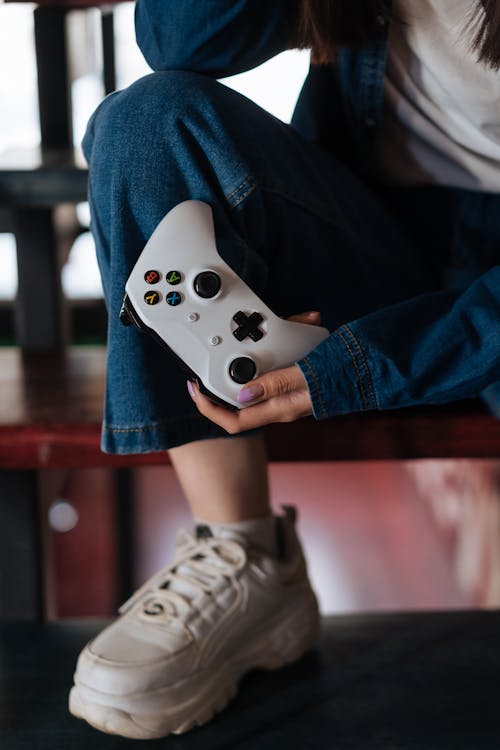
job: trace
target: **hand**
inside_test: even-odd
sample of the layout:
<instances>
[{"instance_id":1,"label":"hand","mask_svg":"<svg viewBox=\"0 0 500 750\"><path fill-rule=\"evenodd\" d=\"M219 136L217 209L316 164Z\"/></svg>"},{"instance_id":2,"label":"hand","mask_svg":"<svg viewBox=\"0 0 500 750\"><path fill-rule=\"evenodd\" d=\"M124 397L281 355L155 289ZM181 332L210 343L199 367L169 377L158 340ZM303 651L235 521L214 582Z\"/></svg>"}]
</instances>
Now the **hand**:
<instances>
[{"instance_id":1,"label":"hand","mask_svg":"<svg viewBox=\"0 0 500 750\"><path fill-rule=\"evenodd\" d=\"M307 386L299 366L293 365L286 368L274 370L252 380L241 389L237 398L240 403L252 403L252 405L234 412L215 404L202 394L195 383L188 381L188 389L200 413L210 419L231 434L253 429L275 422L289 422L312 414L312 406ZM320 314L316 312L310 312L290 317L289 320L315 325L320 325Z\"/></svg>"}]
</instances>

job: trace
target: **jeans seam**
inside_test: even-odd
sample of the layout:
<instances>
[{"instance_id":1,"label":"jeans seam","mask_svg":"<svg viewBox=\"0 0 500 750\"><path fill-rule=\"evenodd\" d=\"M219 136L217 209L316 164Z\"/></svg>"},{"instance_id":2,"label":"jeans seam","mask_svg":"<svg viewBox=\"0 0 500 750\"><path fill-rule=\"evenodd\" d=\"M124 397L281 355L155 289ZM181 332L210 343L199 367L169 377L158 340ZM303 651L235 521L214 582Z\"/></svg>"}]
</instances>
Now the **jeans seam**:
<instances>
[{"instance_id":1,"label":"jeans seam","mask_svg":"<svg viewBox=\"0 0 500 750\"><path fill-rule=\"evenodd\" d=\"M350 345L348 341L341 331L341 329L336 333L341 340L348 352L351 358L355 371L364 409L368 409L368 403L363 383L362 375L357 361L356 355Z\"/></svg>"},{"instance_id":2,"label":"jeans seam","mask_svg":"<svg viewBox=\"0 0 500 750\"><path fill-rule=\"evenodd\" d=\"M182 421L192 420L197 421L200 419L200 415L188 415L186 416L181 416L167 420L163 420L152 425L147 425L140 427L121 428L110 425L104 423L102 427L106 432L121 433L144 432L161 429L166 426Z\"/></svg>"},{"instance_id":3,"label":"jeans seam","mask_svg":"<svg viewBox=\"0 0 500 750\"><path fill-rule=\"evenodd\" d=\"M236 193L247 183L249 182L252 177L252 175L248 175L241 183L228 194L226 195L226 199L228 200Z\"/></svg>"},{"instance_id":4,"label":"jeans seam","mask_svg":"<svg viewBox=\"0 0 500 750\"><path fill-rule=\"evenodd\" d=\"M243 193L238 198L232 205L232 208L234 208L240 204L245 198L255 190L257 184L253 184L255 185L252 185Z\"/></svg>"},{"instance_id":5,"label":"jeans seam","mask_svg":"<svg viewBox=\"0 0 500 750\"><path fill-rule=\"evenodd\" d=\"M248 196L257 186L257 182L253 176L254 175L247 175L247 177L235 188L229 193L225 197L226 201L231 204L231 208L234 208L241 203L244 198ZM244 189L248 184L249 186L242 194L238 196L239 192ZM234 200L233 199L234 196L237 196Z\"/></svg>"},{"instance_id":6,"label":"jeans seam","mask_svg":"<svg viewBox=\"0 0 500 750\"><path fill-rule=\"evenodd\" d=\"M316 396L319 401L320 405L320 416L325 417L329 415L324 405L321 393L321 390L319 382L315 372L307 357L302 360L307 365L308 371L313 381L314 385L314 392L312 395L312 401Z\"/></svg>"},{"instance_id":7,"label":"jeans seam","mask_svg":"<svg viewBox=\"0 0 500 750\"><path fill-rule=\"evenodd\" d=\"M370 406L373 408L377 408L378 406L370 371L364 352L357 338L350 327L346 323L343 327L350 335L355 346L362 363L366 382L369 390L371 403Z\"/></svg>"}]
</instances>

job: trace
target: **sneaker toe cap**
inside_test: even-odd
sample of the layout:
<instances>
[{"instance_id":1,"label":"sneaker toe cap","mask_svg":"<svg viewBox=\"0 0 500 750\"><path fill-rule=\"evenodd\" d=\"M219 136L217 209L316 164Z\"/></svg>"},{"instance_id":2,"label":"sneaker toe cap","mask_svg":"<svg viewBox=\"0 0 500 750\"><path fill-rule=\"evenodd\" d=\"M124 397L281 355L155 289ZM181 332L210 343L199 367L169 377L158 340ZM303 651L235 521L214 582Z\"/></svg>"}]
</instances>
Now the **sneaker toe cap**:
<instances>
[{"instance_id":1,"label":"sneaker toe cap","mask_svg":"<svg viewBox=\"0 0 500 750\"><path fill-rule=\"evenodd\" d=\"M189 636L184 632L176 634L157 632L147 634L148 638L140 636L145 634L126 626L116 627L117 622L103 631L83 649L78 660L75 676L75 682L100 692L123 695L151 690L167 686L189 672L193 659Z\"/></svg>"}]
</instances>

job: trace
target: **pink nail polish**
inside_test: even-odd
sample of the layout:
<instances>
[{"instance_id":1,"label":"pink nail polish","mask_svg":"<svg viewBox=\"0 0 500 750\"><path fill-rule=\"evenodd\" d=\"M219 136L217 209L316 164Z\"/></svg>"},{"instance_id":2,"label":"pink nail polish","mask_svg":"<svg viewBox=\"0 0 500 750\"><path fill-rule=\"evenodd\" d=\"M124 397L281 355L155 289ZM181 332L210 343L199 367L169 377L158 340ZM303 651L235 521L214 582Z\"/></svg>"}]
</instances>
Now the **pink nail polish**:
<instances>
[{"instance_id":1,"label":"pink nail polish","mask_svg":"<svg viewBox=\"0 0 500 750\"><path fill-rule=\"evenodd\" d=\"M259 384L254 385L246 386L239 391L237 398L238 403L247 403L258 398L264 394L264 390L263 386Z\"/></svg>"},{"instance_id":2,"label":"pink nail polish","mask_svg":"<svg viewBox=\"0 0 500 750\"><path fill-rule=\"evenodd\" d=\"M192 382L188 380L187 383L187 387L190 395L193 400L196 398L194 386Z\"/></svg>"}]
</instances>

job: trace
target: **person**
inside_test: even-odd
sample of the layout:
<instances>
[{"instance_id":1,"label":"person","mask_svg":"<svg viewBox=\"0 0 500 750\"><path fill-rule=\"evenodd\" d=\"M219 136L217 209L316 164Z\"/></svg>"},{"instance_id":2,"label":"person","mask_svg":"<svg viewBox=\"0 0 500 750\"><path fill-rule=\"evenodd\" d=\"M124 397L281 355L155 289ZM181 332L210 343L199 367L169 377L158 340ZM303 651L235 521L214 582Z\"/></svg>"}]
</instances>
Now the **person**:
<instances>
[{"instance_id":1,"label":"person","mask_svg":"<svg viewBox=\"0 0 500 750\"><path fill-rule=\"evenodd\" d=\"M295 528L294 510L274 515L269 502L266 453L260 428L271 421L290 421L312 413L316 419L358 411L442 403L494 392L500 377L500 111L500 10L494 0L400 0L392 5L386 0L189 0L137 0L136 40L154 72L104 100L91 118L83 144L90 170L89 196L93 229L109 316L107 385L102 448L114 454L167 450L195 519L194 533L180 533L173 562L150 579L122 608L120 617L81 651L70 698L70 711L105 731L136 738L159 737L205 723L234 695L240 675L254 667L275 668L295 660L314 645L318 631L318 609ZM192 385L152 339L118 322L125 282L149 236L166 213L185 198L206 201L213 209L218 251L276 314L326 326L332 334L299 363L258 377L242 388L239 399L248 406L234 414L212 404ZM290 125L282 122L216 80L252 68L284 49L312 47L312 64Z\"/></svg>"}]
</instances>

